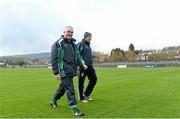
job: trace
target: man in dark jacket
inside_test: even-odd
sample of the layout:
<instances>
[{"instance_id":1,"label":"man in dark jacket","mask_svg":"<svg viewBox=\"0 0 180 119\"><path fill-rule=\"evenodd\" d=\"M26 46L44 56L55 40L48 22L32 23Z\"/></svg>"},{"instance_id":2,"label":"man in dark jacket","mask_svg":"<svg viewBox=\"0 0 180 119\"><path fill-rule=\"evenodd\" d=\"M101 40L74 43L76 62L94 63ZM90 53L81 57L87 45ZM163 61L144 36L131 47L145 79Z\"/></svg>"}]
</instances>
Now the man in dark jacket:
<instances>
[{"instance_id":1,"label":"man in dark jacket","mask_svg":"<svg viewBox=\"0 0 180 119\"><path fill-rule=\"evenodd\" d=\"M83 60L83 62L89 67L86 70L82 69L81 68L78 76L79 77L78 86L79 98L81 102L86 103L91 100L93 99L90 96L97 81L97 77L95 71L94 67L93 69L92 53L90 45L91 40L92 36L92 34L88 32L86 32L85 31L83 40L79 43L78 44L78 49ZM85 91L83 93L84 83L86 76L88 77L89 81L88 85Z\"/></svg>"},{"instance_id":2,"label":"man in dark jacket","mask_svg":"<svg viewBox=\"0 0 180 119\"><path fill-rule=\"evenodd\" d=\"M76 101L74 88L73 81L73 76L77 75L76 74L76 69L77 65L80 65L81 67L86 69L87 67L82 61L78 51L75 43L75 39L72 38L73 34L73 29L71 26L67 26L64 31L64 35L62 35L60 39L55 42L52 46L51 53L51 57L52 69L56 79L61 81L60 85L55 94L52 98L50 102L50 105L55 108L57 107L57 100L59 100L64 94L66 92L68 100L68 103L70 106L74 115L77 116L81 116L84 114L78 110L77 105L77 101Z\"/></svg>"}]
</instances>

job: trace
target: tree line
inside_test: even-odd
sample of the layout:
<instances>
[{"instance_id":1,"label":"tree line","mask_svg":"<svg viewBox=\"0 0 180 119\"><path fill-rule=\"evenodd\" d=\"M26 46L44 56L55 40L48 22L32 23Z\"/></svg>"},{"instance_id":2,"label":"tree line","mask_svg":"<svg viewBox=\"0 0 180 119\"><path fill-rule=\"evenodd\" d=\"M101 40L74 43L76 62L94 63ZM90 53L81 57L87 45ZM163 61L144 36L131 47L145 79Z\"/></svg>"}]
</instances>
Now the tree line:
<instances>
[{"instance_id":1,"label":"tree line","mask_svg":"<svg viewBox=\"0 0 180 119\"><path fill-rule=\"evenodd\" d=\"M180 46L176 46L166 47L161 50L141 50L135 49L135 46L131 43L127 49L129 50L124 50L120 48L113 48L109 54L98 51L93 51L93 59L94 63L115 62L122 62L131 61L129 62L138 61L163 61L176 60L180 60ZM50 64L50 52L47 57L41 58L33 57L29 58L17 57L5 57L0 59L0 63L2 63L10 65L17 65L21 66L26 65L44 65Z\"/></svg>"},{"instance_id":2,"label":"tree line","mask_svg":"<svg viewBox=\"0 0 180 119\"><path fill-rule=\"evenodd\" d=\"M114 62L131 61L159 61L176 60L175 57L175 56L179 56L180 58L180 46L172 47L166 47L161 50L136 50L134 45L131 43L129 46L127 51L124 51L124 50L120 48L116 48L112 49L109 55L102 52L95 52L94 50L93 55L94 61L97 62L101 63L102 62Z\"/></svg>"}]
</instances>

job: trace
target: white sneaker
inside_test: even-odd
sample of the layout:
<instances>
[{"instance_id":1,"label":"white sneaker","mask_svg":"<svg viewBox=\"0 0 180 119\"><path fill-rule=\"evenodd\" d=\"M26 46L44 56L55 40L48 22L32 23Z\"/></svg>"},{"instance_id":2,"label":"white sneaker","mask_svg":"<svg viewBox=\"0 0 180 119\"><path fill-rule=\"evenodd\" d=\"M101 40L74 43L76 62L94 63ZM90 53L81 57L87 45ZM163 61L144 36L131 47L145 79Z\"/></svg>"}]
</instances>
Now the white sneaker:
<instances>
[{"instance_id":1,"label":"white sneaker","mask_svg":"<svg viewBox=\"0 0 180 119\"><path fill-rule=\"evenodd\" d=\"M93 100L90 96L86 96L86 100L91 101Z\"/></svg>"},{"instance_id":2,"label":"white sneaker","mask_svg":"<svg viewBox=\"0 0 180 119\"><path fill-rule=\"evenodd\" d=\"M80 112L79 109L76 108L73 112L74 115L77 116L84 116L84 113Z\"/></svg>"},{"instance_id":3,"label":"white sneaker","mask_svg":"<svg viewBox=\"0 0 180 119\"><path fill-rule=\"evenodd\" d=\"M88 103L88 100L81 100L81 102L86 103Z\"/></svg>"}]
</instances>

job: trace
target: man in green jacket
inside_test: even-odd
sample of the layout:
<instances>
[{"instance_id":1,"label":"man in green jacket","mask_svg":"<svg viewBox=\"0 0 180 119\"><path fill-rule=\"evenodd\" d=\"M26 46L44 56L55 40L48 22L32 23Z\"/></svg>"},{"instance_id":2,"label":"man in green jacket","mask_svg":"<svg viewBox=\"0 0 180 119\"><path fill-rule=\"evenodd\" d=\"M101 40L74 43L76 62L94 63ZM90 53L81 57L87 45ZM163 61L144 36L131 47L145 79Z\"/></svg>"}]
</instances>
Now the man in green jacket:
<instances>
[{"instance_id":1,"label":"man in green jacket","mask_svg":"<svg viewBox=\"0 0 180 119\"><path fill-rule=\"evenodd\" d=\"M51 53L51 57L52 69L56 79L59 80L61 80L59 87L56 92L52 98L50 102L50 105L55 108L57 107L57 100L59 100L64 94L66 92L68 100L68 103L70 106L74 115L77 116L81 116L85 115L81 112L79 110L77 107L77 101L76 101L74 88L73 81L73 76L77 75L76 74L77 65L79 65L85 69L87 69L87 66L84 64L83 63L80 56L75 43L75 39L72 38L73 34L73 29L71 26L67 26L64 31L64 35L60 36L62 37L56 41L52 46Z\"/></svg>"}]
</instances>

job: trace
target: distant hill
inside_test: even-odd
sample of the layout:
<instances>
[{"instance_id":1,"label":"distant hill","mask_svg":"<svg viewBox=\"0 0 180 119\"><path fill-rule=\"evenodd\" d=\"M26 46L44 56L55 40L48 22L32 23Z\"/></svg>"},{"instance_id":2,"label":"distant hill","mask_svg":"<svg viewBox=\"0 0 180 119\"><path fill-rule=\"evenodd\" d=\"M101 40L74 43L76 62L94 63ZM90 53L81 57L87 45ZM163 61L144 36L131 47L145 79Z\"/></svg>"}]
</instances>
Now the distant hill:
<instances>
[{"instance_id":1,"label":"distant hill","mask_svg":"<svg viewBox=\"0 0 180 119\"><path fill-rule=\"evenodd\" d=\"M12 58L15 59L13 58L18 59L49 59L50 57L50 53L49 52L45 52L43 53L39 53L25 54L19 55L5 56L1 56L0 59L8 59L6 58L10 59Z\"/></svg>"}]
</instances>

